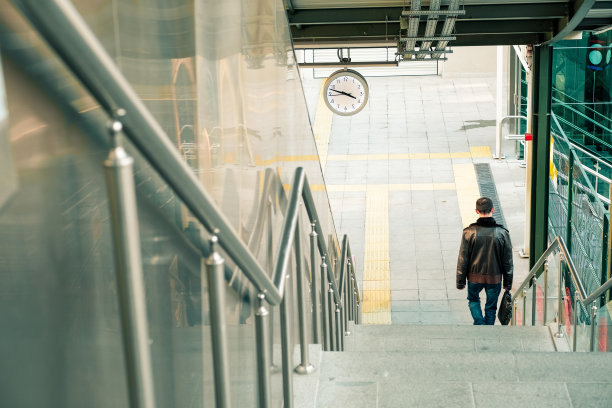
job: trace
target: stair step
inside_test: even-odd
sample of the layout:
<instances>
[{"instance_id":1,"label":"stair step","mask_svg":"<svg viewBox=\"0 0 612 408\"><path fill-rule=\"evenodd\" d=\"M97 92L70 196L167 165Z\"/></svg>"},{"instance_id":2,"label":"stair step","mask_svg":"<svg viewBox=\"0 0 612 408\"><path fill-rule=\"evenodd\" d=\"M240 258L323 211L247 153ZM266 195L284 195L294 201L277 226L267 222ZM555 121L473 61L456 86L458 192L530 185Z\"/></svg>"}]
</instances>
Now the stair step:
<instances>
[{"instance_id":1,"label":"stair step","mask_svg":"<svg viewBox=\"0 0 612 408\"><path fill-rule=\"evenodd\" d=\"M317 402L317 407L330 407L349 406L353 408L378 407L510 407L607 406L612 398L612 378L609 374L612 363L612 355L608 353L503 352L492 353L470 352L423 351L399 352L360 352L324 352L322 356Z\"/></svg>"},{"instance_id":2,"label":"stair step","mask_svg":"<svg viewBox=\"0 0 612 408\"><path fill-rule=\"evenodd\" d=\"M501 326L442 325L436 326L406 325L371 326L358 325L351 328L352 334L345 338L345 350L350 351L475 351L483 352L514 351L555 351L555 346L547 326L521 326L517 327Z\"/></svg>"}]
</instances>

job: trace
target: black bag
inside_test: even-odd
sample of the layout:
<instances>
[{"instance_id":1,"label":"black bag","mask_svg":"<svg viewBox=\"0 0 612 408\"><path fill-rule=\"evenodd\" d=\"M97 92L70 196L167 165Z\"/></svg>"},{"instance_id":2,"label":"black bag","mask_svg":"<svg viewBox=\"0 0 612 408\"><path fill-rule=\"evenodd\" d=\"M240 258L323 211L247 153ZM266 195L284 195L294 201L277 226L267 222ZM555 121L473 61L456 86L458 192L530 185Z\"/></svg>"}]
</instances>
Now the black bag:
<instances>
[{"instance_id":1,"label":"black bag","mask_svg":"<svg viewBox=\"0 0 612 408\"><path fill-rule=\"evenodd\" d=\"M502 325L508 325L512 317L512 297L509 290L506 290L503 295L500 306L498 312L498 319Z\"/></svg>"}]
</instances>

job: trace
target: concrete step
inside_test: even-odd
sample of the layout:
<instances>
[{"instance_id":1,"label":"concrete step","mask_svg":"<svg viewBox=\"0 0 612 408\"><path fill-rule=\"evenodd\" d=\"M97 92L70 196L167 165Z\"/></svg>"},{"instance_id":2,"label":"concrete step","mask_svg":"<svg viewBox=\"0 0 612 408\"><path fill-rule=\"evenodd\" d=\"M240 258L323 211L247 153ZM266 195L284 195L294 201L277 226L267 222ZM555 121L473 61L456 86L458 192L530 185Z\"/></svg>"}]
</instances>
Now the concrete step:
<instances>
[{"instance_id":1,"label":"concrete step","mask_svg":"<svg viewBox=\"0 0 612 408\"><path fill-rule=\"evenodd\" d=\"M455 351L351 351L342 353L336 352L322 352L316 408L337 407L365 408L442 407L608 407L612 398L612 353L503 352Z\"/></svg>"},{"instance_id":2,"label":"concrete step","mask_svg":"<svg viewBox=\"0 0 612 408\"><path fill-rule=\"evenodd\" d=\"M350 326L351 334L345 338L345 351L384 351L388 352L401 351L467 351L490 352L529 351L555 351L555 347L548 327L544 326L539 327L521 326L517 327L501 326L442 325L437 326L407 325L388 325L384 326L364 325Z\"/></svg>"}]
</instances>

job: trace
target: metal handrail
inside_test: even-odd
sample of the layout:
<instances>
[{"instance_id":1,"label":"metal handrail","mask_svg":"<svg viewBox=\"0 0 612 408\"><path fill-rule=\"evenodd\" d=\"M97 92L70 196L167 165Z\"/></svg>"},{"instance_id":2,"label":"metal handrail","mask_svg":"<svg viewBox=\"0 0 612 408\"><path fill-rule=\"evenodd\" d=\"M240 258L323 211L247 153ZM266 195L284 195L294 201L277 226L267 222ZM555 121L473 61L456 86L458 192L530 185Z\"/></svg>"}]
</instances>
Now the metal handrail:
<instances>
[{"instance_id":1,"label":"metal handrail","mask_svg":"<svg viewBox=\"0 0 612 408\"><path fill-rule=\"evenodd\" d=\"M547 298L546 292L547 288L548 270L547 259L554 251L559 250L562 254L559 260L559 287L558 298L559 306L557 318L557 337L564 337L561 328L561 307L563 293L562 286L562 264L564 260L569 271L570 277L576 289L574 299L574 313L573 323L574 327L573 334L573 345L572 350L576 352L577 344L577 331L576 327L578 322L577 314L579 300L588 311L590 306L590 351L594 351L595 347L595 315L598 308L593 303L597 301L604 293L612 287L612 278L609 279L589 295L587 295L579 275L568 250L562 237L557 236L538 260L520 286L512 297L512 302L514 310L513 315L513 325L516 321L516 313L518 298L522 298L523 302L523 309L526 309L527 290L534 285L543 272L545 276L544 289L545 293L543 297ZM532 325L535 325L536 292L534 289L532 303ZM544 323L546 323L546 300L544 303Z\"/></svg>"},{"instance_id":2,"label":"metal handrail","mask_svg":"<svg viewBox=\"0 0 612 408\"><path fill-rule=\"evenodd\" d=\"M558 235L553 242L548 247L531 269L525 279L516 291L512 297L513 302L522 295L523 290L527 289L535 276L536 280L541 274L541 268L548 257L557 249L561 250L566 260L570 274L580 294L582 300L587 299L587 296L583 285L580 278L577 273L574 263L563 239Z\"/></svg>"},{"instance_id":3,"label":"metal handrail","mask_svg":"<svg viewBox=\"0 0 612 408\"><path fill-rule=\"evenodd\" d=\"M69 67L107 111L112 112L122 109L124 113L120 118L126 135L181 199L201 224L218 237L219 244L258 290L266 295L266 300L272 305L278 305L282 300L282 261L275 269L274 279L270 279L248 248L237 235L216 204L182 159L159 124L144 105L71 3L64 0L42 3L30 0L12 0L30 20L33 25L66 62ZM319 252L329 259L322 230L307 179L304 177L302 195L310 220L316 222ZM287 259L291 244L281 248L281 259ZM338 293L336 282L330 270L329 273L334 293ZM293 233L284 227L283 235L288 237Z\"/></svg>"},{"instance_id":4,"label":"metal handrail","mask_svg":"<svg viewBox=\"0 0 612 408\"><path fill-rule=\"evenodd\" d=\"M210 291L210 314L216 401L218 407L230 406L229 381L227 371L227 344L225 322L223 314L226 267L223 258L216 252L215 245L219 244L258 291L259 304L255 314L255 326L257 346L259 406L269 406L271 350L269 339L268 318L270 314L263 301L280 307L284 407L292 407L291 360L292 349L288 293L284 289L289 275L287 271L292 245L295 245L298 287L302 278L300 240L298 219L300 198L303 199L313 230L312 236L318 235L316 243L322 258L322 271L326 271L325 258L329 259L321 225L307 178L302 167L296 169L290 198L287 202L278 174L268 178L264 191L271 193L275 183L281 203L281 210L285 216L278 255L272 279L264 271L250 250L251 245L256 246L263 229L264 204L260 207L253 237L247 245L242 241L217 206L180 156L161 127L136 94L72 4L66 0L42 3L31 0L12 0L108 114L115 117L113 139L115 146L111 152L122 151L117 145L117 135L121 129L203 226L213 235L208 251L190 234L185 232L185 237L196 244L203 254L208 253L205 265ZM327 276L322 275L329 283L329 336L336 341L330 343L331 349L343 350L343 329L349 324L341 316L342 308L347 312L348 303L342 305L340 288L345 287L345 281L336 282L333 271L327 270ZM142 377L150 369L127 353L130 396L132 407L155 407L152 376ZM141 325L135 341L132 340L134 332L130 322L125 323L126 349L137 348L142 352L141 360L149 358L147 325ZM111 165L120 170L109 176L109 192L119 192L115 201L123 199L117 181L130 180L132 158L125 154L126 160ZM305 309L300 302L300 342L303 360L301 366L306 374L312 367L308 362L307 353L308 345L305 340ZM126 224L126 217L113 217L113 226L119 226L117 237L123 233L121 228L129 228L130 236L137 236L137 223ZM139 324L146 319L143 290L138 295ZM135 266L137 262L118 259L117 264ZM141 252L134 240L129 246L130 251ZM345 236L344 260L350 250ZM129 182L120 188L134 189ZM127 279L137 279L139 275L135 274ZM331 307L334 303L335 319ZM346 280L344 271L340 276ZM131 208L135 211L134 199ZM354 286L358 298L358 287Z\"/></svg>"},{"instance_id":5,"label":"metal handrail","mask_svg":"<svg viewBox=\"0 0 612 408\"><path fill-rule=\"evenodd\" d=\"M41 2L34 0L13 0L14 5L19 8L84 85L107 112L122 112L120 120L129 139L148 160L161 176L173 189L197 219L210 232L215 232L223 249L227 252L258 290L266 294L267 300L273 305L279 304L282 299L278 289L233 230L232 226L177 152L167 135L137 95L73 5L68 0L59 0L51 2Z\"/></svg>"}]
</instances>

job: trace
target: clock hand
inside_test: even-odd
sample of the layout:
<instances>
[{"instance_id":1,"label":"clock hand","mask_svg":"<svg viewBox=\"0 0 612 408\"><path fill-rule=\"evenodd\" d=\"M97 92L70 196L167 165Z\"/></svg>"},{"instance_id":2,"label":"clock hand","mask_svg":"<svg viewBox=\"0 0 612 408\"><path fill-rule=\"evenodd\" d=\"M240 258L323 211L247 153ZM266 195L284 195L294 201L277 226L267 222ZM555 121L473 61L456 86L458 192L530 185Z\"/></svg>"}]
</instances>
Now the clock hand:
<instances>
[{"instance_id":1,"label":"clock hand","mask_svg":"<svg viewBox=\"0 0 612 408\"><path fill-rule=\"evenodd\" d=\"M330 91L338 92L340 94L348 96L354 99L358 99L355 97L351 94L346 92L333 89Z\"/></svg>"}]
</instances>

